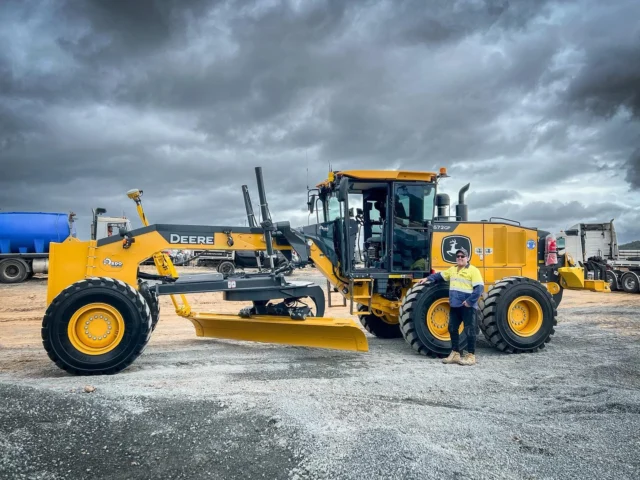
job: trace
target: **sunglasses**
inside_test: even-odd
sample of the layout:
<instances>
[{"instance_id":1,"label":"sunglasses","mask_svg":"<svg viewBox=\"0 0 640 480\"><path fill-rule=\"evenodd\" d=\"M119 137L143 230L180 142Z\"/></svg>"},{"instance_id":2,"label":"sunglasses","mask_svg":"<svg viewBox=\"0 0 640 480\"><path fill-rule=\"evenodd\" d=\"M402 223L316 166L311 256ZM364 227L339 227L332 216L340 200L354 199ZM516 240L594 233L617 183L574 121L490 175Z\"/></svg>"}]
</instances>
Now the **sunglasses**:
<instances>
[{"instance_id":1,"label":"sunglasses","mask_svg":"<svg viewBox=\"0 0 640 480\"><path fill-rule=\"evenodd\" d=\"M456 258L466 258L466 256L464 255L457 255Z\"/></svg>"}]
</instances>

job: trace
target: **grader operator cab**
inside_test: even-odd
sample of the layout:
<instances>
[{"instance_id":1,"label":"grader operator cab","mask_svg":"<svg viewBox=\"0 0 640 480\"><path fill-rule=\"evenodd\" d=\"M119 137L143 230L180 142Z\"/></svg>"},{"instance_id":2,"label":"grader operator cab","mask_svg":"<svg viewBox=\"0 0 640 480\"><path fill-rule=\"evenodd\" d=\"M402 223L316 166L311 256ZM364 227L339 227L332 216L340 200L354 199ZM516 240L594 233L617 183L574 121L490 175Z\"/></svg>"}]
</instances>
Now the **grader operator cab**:
<instances>
[{"instance_id":1,"label":"grader operator cab","mask_svg":"<svg viewBox=\"0 0 640 480\"><path fill-rule=\"evenodd\" d=\"M556 309L564 288L609 291L606 282L585 280L583 270L566 257L551 265L544 265L544 233L507 222L468 222L464 202L459 202L454 218L445 215L449 198L437 192L437 183L447 172L361 171L333 172L309 194L309 209L317 215L318 223L295 230L286 222L273 223L268 207L260 166L256 168L262 222L256 222L247 189L243 186L249 227L195 225L149 224L141 204L142 190L131 190L127 195L135 202L143 227L135 230L121 229L118 236L84 242L72 237L51 246L46 313L42 325L43 346L51 359L61 368L75 374L115 373L127 367L142 353L160 317L159 296L169 295L177 314L192 322L199 336L367 352L368 344L362 328L351 319L324 318L325 296L321 288L309 282L288 280L284 275L293 265L275 266L276 250L290 259L294 251L300 264L313 264L341 294L350 301L365 329L382 338L402 337L420 354L442 357L449 353L447 286L416 283L431 272L452 265L451 251L460 246L468 247L472 263L482 270L487 285L478 314L482 331L494 347L507 352L535 351L543 347L554 332ZM266 267L258 273L180 275L163 250L196 248L206 250L240 250L265 253ZM193 311L185 295L206 292L222 292L224 300L252 302L235 315ZM158 274L142 272L138 265L152 256ZM462 331L461 348L467 341Z\"/></svg>"}]
</instances>

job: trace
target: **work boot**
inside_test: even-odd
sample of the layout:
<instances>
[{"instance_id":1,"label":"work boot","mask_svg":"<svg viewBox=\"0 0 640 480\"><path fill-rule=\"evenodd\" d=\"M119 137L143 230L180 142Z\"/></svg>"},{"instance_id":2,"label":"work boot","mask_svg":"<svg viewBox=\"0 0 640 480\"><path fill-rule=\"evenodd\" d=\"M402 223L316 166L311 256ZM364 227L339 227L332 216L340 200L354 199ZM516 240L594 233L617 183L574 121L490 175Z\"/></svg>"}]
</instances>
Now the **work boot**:
<instances>
[{"instance_id":1,"label":"work boot","mask_svg":"<svg viewBox=\"0 0 640 480\"><path fill-rule=\"evenodd\" d=\"M463 357L459 359L457 363L461 365L475 365L476 361L475 354L470 353L466 353Z\"/></svg>"},{"instance_id":2,"label":"work boot","mask_svg":"<svg viewBox=\"0 0 640 480\"><path fill-rule=\"evenodd\" d=\"M442 363L446 364L459 363L460 359L460 355L459 352L453 351L452 350L448 357L442 360Z\"/></svg>"}]
</instances>

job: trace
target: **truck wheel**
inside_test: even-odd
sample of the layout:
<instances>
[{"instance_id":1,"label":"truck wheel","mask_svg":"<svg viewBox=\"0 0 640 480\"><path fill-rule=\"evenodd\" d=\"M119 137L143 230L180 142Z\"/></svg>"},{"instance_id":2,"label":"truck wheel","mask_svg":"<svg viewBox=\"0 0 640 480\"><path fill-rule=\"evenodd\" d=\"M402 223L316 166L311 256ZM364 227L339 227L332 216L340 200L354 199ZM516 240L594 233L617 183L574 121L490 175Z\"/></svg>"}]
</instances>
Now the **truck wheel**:
<instances>
[{"instance_id":1,"label":"truck wheel","mask_svg":"<svg viewBox=\"0 0 640 480\"><path fill-rule=\"evenodd\" d=\"M489 343L500 351L510 353L531 352L543 349L555 332L554 328L557 324L557 308L552 296L544 286L537 281L524 277L509 277L501 280L490 287L486 294L482 296L479 305L482 311L482 330Z\"/></svg>"},{"instance_id":2,"label":"truck wheel","mask_svg":"<svg viewBox=\"0 0 640 480\"><path fill-rule=\"evenodd\" d=\"M390 323L374 314L370 314L366 315L358 315L360 322L367 331L376 337L385 339L402 338L402 332L401 334L399 323ZM358 307L359 311L366 311L367 307L362 305Z\"/></svg>"},{"instance_id":3,"label":"truck wheel","mask_svg":"<svg viewBox=\"0 0 640 480\"><path fill-rule=\"evenodd\" d=\"M445 282L435 284L416 284L409 290L403 299L400 309L399 325L404 339L414 350L423 355L431 357L443 357L449 354L451 350L450 336L448 331L449 309L449 285ZM467 339L464 330L464 324L460 324L459 346L461 350L467 347Z\"/></svg>"},{"instance_id":4,"label":"truck wheel","mask_svg":"<svg viewBox=\"0 0 640 480\"><path fill-rule=\"evenodd\" d=\"M619 289L618 279L614 271L608 270L606 272L606 280L609 284L611 291L618 291Z\"/></svg>"},{"instance_id":5,"label":"truck wheel","mask_svg":"<svg viewBox=\"0 0 640 480\"><path fill-rule=\"evenodd\" d=\"M152 331L152 320L149 305L141 294L128 284L109 278L92 277L72 284L55 297L47 309L43 320L41 332L44 347L49 357L59 368L77 375L114 374L126 368L142 353L148 342Z\"/></svg>"},{"instance_id":6,"label":"truck wheel","mask_svg":"<svg viewBox=\"0 0 640 480\"><path fill-rule=\"evenodd\" d=\"M623 290L628 293L637 293L640 289L640 279L636 273L631 271L626 271L620 278L620 284Z\"/></svg>"},{"instance_id":7,"label":"truck wheel","mask_svg":"<svg viewBox=\"0 0 640 480\"><path fill-rule=\"evenodd\" d=\"M233 274L235 271L235 267L233 263L228 261L224 261L219 264L217 269L219 273L223 273L221 274L226 275Z\"/></svg>"},{"instance_id":8,"label":"truck wheel","mask_svg":"<svg viewBox=\"0 0 640 480\"><path fill-rule=\"evenodd\" d=\"M20 259L7 259L0 261L0 283L4 283L11 284L24 282L28 278L29 270L27 264Z\"/></svg>"}]
</instances>

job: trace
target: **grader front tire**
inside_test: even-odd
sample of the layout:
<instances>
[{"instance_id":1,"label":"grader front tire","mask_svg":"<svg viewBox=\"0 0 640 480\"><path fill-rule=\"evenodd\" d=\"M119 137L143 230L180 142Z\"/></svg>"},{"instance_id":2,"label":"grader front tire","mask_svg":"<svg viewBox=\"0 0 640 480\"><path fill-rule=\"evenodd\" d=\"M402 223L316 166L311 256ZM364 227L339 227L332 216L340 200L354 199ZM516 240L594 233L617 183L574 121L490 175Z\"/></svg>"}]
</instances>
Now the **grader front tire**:
<instances>
[{"instance_id":1,"label":"grader front tire","mask_svg":"<svg viewBox=\"0 0 640 480\"><path fill-rule=\"evenodd\" d=\"M544 348L554 334L557 323L557 308L552 296L542 284L526 277L510 277L501 280L490 287L488 291L480 300L479 305L482 311L481 330L490 344L501 351L509 353L534 352Z\"/></svg>"},{"instance_id":2,"label":"grader front tire","mask_svg":"<svg viewBox=\"0 0 640 480\"><path fill-rule=\"evenodd\" d=\"M359 319L363 327L370 333L378 338L389 339L402 338L402 332L400 331L400 327L398 323L388 323L382 318L374 314L369 314L367 315L359 315ZM361 311L367 310L367 306L362 306L358 308Z\"/></svg>"},{"instance_id":3,"label":"grader front tire","mask_svg":"<svg viewBox=\"0 0 640 480\"><path fill-rule=\"evenodd\" d=\"M146 301L149 307L150 312L152 321L152 333L155 329L159 320L160 312L160 308L158 296L153 293L149 288L146 282L139 281L139 291L142 295Z\"/></svg>"},{"instance_id":4,"label":"grader front tire","mask_svg":"<svg viewBox=\"0 0 640 480\"><path fill-rule=\"evenodd\" d=\"M150 308L144 297L130 285L110 278L101 278L95 277L74 283L61 292L50 304L43 319L41 334L44 347L49 357L59 368L77 375L114 374L126 368L142 353L148 342L152 331L152 320Z\"/></svg>"}]
</instances>

